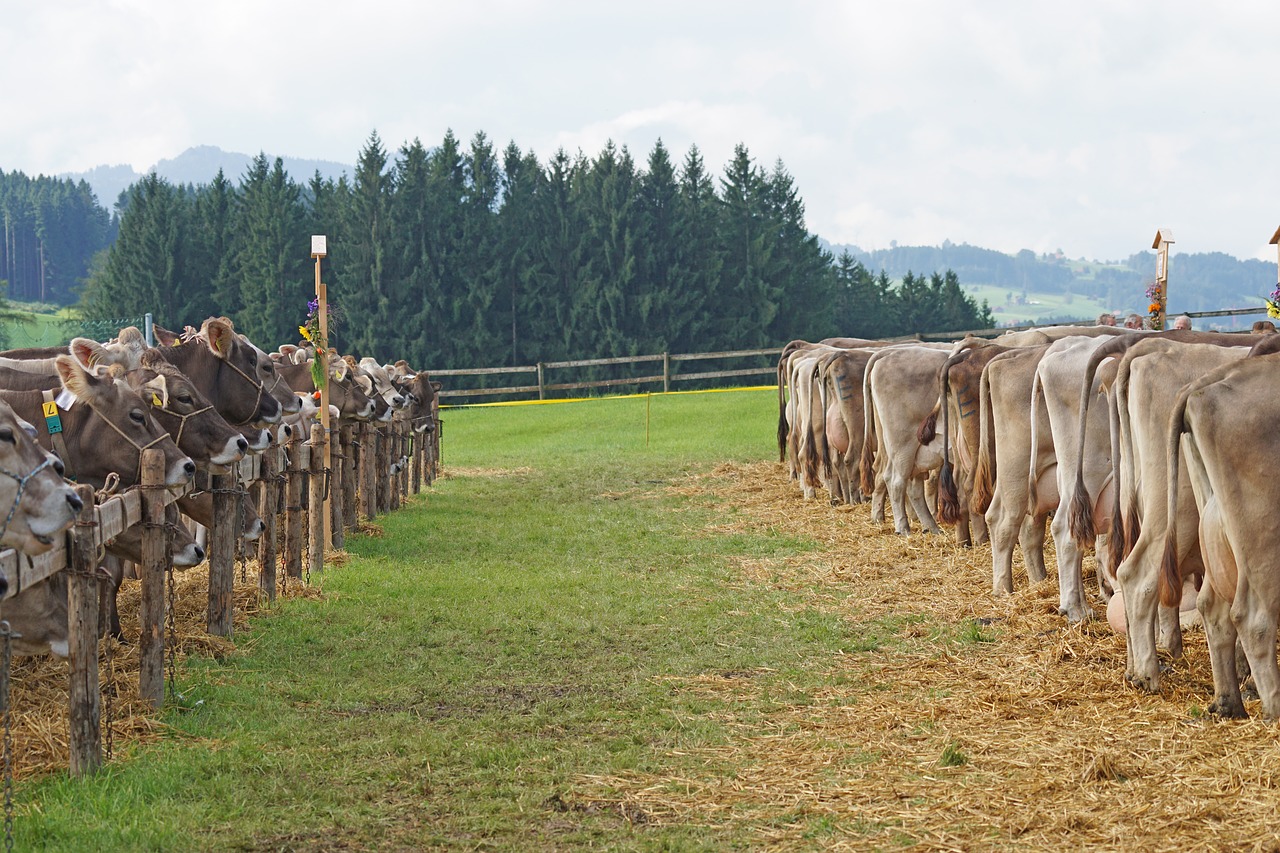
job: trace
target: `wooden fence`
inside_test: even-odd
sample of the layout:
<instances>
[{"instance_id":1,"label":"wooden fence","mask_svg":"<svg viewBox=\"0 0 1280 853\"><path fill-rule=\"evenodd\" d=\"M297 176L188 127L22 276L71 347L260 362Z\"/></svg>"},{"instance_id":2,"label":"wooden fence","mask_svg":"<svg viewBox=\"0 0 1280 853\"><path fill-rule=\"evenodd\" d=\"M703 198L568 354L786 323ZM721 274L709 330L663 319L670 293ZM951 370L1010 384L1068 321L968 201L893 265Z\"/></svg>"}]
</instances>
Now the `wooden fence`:
<instances>
[{"instance_id":1,"label":"wooden fence","mask_svg":"<svg viewBox=\"0 0 1280 853\"><path fill-rule=\"evenodd\" d=\"M303 577L303 553L313 574L324 570L324 504L328 497L333 547L340 549L358 522L398 508L403 497L431 483L439 471L439 430L415 434L404 421L384 425L350 424L336 428L330 470L323 469L324 428L314 425L308 442L296 434L289 443L245 459L228 474L209 477L215 512L208 542L209 580L207 627L210 634L231 636L234 613L232 593L237 543L240 533L238 501L254 499L265 528L258 543L259 589L272 601L276 596L279 564L290 577ZM106 579L98 564L105 543L131 527L142 524L140 667L140 693L155 709L163 706L166 635L165 575L173 570L169 535L178 520L176 501L193 487L174 492L164 486L163 452L151 448L142 455L142 484L98 501L90 485L76 488L85 504L73 528L47 553L31 558L8 548L0 553L0 566L9 582L6 600L61 571L67 571L69 585L71 774L91 773L102 761L101 712L99 677L99 584ZM393 473L393 462L408 460Z\"/></svg>"},{"instance_id":2,"label":"wooden fence","mask_svg":"<svg viewBox=\"0 0 1280 853\"><path fill-rule=\"evenodd\" d=\"M429 370L431 378L504 375L534 375L536 383L483 388L451 388L438 392L441 398L471 398L483 396L535 396L538 400L547 399L549 392L580 391L634 385L661 385L663 392L671 392L673 383L733 378L776 376L776 364L754 368L686 373L673 372L673 363L773 356L781 355L782 348L757 349L687 354L666 353L624 357L547 362L521 366ZM620 365L654 365L661 364L661 374L652 370L628 377L574 382L547 382L547 373L551 370ZM1081 320L1052 324L1024 324L1015 326L910 335L892 339L906 341L914 340L932 342L957 340L967 335L992 338L1010 332L1050 326L1079 325ZM1265 308L1252 309L1234 309L1186 313L1191 319L1258 315L1265 315Z\"/></svg>"},{"instance_id":3,"label":"wooden fence","mask_svg":"<svg viewBox=\"0 0 1280 853\"><path fill-rule=\"evenodd\" d=\"M632 385L661 384L664 392L671 391L673 383L754 376L773 376L777 370L774 364L763 367L685 373L673 372L673 363L759 357L780 355L781 347L691 354L672 354L666 353L625 357L548 362L540 362L535 365L507 367L429 370L431 378L512 374L536 374L536 383L504 387L441 390L439 396L445 398L536 394L538 399L546 399L549 392L574 391ZM548 382L546 374L552 370L628 364L655 364L661 363L661 373L651 372L631 377L575 382Z\"/></svg>"}]
</instances>

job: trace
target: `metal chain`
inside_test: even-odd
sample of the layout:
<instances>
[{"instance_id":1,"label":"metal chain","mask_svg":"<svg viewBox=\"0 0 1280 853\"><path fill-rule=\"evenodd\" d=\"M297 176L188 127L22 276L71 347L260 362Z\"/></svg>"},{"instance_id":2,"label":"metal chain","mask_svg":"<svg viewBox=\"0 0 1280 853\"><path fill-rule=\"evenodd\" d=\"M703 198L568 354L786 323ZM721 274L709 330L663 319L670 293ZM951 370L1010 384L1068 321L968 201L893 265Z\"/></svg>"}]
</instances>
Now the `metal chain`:
<instances>
[{"instance_id":1,"label":"metal chain","mask_svg":"<svg viewBox=\"0 0 1280 853\"><path fill-rule=\"evenodd\" d=\"M4 841L6 853L11 853L14 845L13 836L13 760L12 721L10 695L10 673L12 657L12 640L21 636L12 631L8 621L0 621L0 636L2 640L0 651L0 703L3 707L3 760L4 814Z\"/></svg>"},{"instance_id":2,"label":"metal chain","mask_svg":"<svg viewBox=\"0 0 1280 853\"><path fill-rule=\"evenodd\" d=\"M166 566L166 581L167 591L165 640L167 648L168 688L170 702L178 701L178 694L176 688L176 619L175 615L176 603L176 596L173 565L171 559Z\"/></svg>"}]
</instances>

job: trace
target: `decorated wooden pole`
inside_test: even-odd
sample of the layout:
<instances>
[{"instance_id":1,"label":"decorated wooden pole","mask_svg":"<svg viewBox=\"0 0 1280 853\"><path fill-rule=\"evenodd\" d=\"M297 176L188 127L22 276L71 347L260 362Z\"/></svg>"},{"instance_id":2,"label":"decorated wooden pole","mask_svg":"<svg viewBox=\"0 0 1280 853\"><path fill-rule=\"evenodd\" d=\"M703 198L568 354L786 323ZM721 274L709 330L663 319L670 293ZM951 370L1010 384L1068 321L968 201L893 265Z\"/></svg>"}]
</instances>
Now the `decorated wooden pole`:
<instances>
[{"instance_id":1,"label":"decorated wooden pole","mask_svg":"<svg viewBox=\"0 0 1280 853\"><path fill-rule=\"evenodd\" d=\"M320 423L323 429L323 471L331 471L331 433L327 361L328 355L328 317L327 286L321 281L321 262L327 253L327 238L323 235L312 235L312 254L315 264L315 287L319 336L319 340L315 341L318 372L315 377L317 388L320 392ZM326 494L323 509L323 544L325 549L332 548L332 534L331 511L328 494Z\"/></svg>"},{"instance_id":2,"label":"decorated wooden pole","mask_svg":"<svg viewBox=\"0 0 1280 853\"><path fill-rule=\"evenodd\" d=\"M1268 317L1272 319L1280 319L1280 229L1277 229L1271 238L1269 243L1277 247L1277 264L1278 262L1277 284L1275 289L1271 294L1270 298L1266 299Z\"/></svg>"},{"instance_id":3,"label":"decorated wooden pole","mask_svg":"<svg viewBox=\"0 0 1280 853\"><path fill-rule=\"evenodd\" d=\"M1157 261L1156 282L1148 291L1149 299L1149 311L1151 326L1155 331L1163 331L1166 327L1167 310L1169 246L1174 242L1170 229L1164 228L1157 231L1152 247L1157 250Z\"/></svg>"}]
</instances>

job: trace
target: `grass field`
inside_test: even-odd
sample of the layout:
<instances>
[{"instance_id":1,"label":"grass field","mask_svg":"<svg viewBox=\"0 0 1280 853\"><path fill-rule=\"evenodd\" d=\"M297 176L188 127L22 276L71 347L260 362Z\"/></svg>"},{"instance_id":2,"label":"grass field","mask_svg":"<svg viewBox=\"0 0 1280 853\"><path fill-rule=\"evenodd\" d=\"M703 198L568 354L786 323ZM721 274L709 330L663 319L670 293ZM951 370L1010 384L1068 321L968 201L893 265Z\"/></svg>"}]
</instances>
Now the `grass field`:
<instances>
[{"instance_id":1,"label":"grass field","mask_svg":"<svg viewBox=\"0 0 1280 853\"><path fill-rule=\"evenodd\" d=\"M38 306L15 302L9 302L9 308L27 318L25 322L6 322L4 329L9 348L43 347L58 345L66 342L78 332L70 325L75 313L73 309L65 308L57 309L53 306Z\"/></svg>"},{"instance_id":2,"label":"grass field","mask_svg":"<svg viewBox=\"0 0 1280 853\"><path fill-rule=\"evenodd\" d=\"M605 399L559 405L445 411L445 480L349 544L350 560L324 574L321 596L290 599L255 620L228 656L189 659L181 669L182 709L167 709L158 741L128 747L95 779L25 779L17 785L16 848L66 850L692 850L755 849L1104 850L1267 849L1273 845L1280 735L1262 721L1223 725L1205 719L1209 669L1202 636L1189 638L1187 658L1168 662L1163 695L1148 697L1123 686L1124 644L1101 623L1064 626L1052 579L999 600L990 596L990 549L959 550L943 537L900 537L871 522L866 508L803 502L776 459L774 391Z\"/></svg>"}]
</instances>

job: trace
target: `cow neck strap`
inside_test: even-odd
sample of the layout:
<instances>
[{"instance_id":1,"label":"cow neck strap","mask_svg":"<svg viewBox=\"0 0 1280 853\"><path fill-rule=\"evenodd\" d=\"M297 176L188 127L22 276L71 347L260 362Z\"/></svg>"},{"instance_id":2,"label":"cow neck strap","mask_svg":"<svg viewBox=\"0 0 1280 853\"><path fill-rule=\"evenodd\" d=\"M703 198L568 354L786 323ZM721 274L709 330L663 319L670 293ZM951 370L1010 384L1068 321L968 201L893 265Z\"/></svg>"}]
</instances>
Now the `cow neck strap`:
<instances>
[{"instance_id":1,"label":"cow neck strap","mask_svg":"<svg viewBox=\"0 0 1280 853\"><path fill-rule=\"evenodd\" d=\"M233 364L224 358L220 358L221 365L228 368L256 387L257 391L257 396L255 400L253 412L249 417L234 424L236 426L244 426L254 421L258 412L261 407L263 395L265 393L265 389L262 383L250 376Z\"/></svg>"},{"instance_id":2,"label":"cow neck strap","mask_svg":"<svg viewBox=\"0 0 1280 853\"><path fill-rule=\"evenodd\" d=\"M188 419L205 413L215 408L211 405L186 414L179 413L172 410L161 405L153 407L158 411L179 419L179 425L178 430L174 438L174 442L180 447L183 434Z\"/></svg>"},{"instance_id":3,"label":"cow neck strap","mask_svg":"<svg viewBox=\"0 0 1280 853\"><path fill-rule=\"evenodd\" d=\"M64 467L64 477L74 482L76 478L72 462L67 448L62 430L58 430L49 432L54 451L62 460ZM56 395L53 390L45 389L42 393L45 405L53 404L56 408ZM49 429L49 420L47 417L44 421L47 429Z\"/></svg>"}]
</instances>

